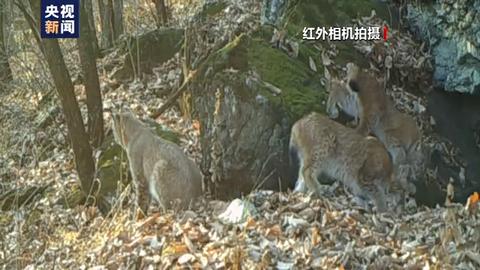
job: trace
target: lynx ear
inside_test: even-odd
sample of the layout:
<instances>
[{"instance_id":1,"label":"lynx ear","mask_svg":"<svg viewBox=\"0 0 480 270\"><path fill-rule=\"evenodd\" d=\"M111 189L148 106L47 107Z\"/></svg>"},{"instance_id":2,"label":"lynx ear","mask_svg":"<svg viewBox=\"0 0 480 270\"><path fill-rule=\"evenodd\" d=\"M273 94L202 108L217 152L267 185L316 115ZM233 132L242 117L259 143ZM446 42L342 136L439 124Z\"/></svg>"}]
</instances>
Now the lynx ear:
<instances>
[{"instance_id":1,"label":"lynx ear","mask_svg":"<svg viewBox=\"0 0 480 270\"><path fill-rule=\"evenodd\" d=\"M327 81L327 82L331 80L331 76L329 71L325 65L324 72L324 76Z\"/></svg>"},{"instance_id":2,"label":"lynx ear","mask_svg":"<svg viewBox=\"0 0 480 270\"><path fill-rule=\"evenodd\" d=\"M355 64L352 62L350 62L346 64L347 80L353 79L357 77L359 72L360 72L359 67Z\"/></svg>"}]
</instances>

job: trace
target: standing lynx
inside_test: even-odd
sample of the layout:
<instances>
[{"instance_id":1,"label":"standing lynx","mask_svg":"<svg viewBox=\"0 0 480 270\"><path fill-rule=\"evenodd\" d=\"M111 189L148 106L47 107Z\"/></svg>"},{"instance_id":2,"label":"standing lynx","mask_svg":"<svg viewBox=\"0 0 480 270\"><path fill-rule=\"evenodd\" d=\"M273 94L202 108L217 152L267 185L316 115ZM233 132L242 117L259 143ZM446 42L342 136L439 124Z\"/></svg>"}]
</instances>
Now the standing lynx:
<instances>
[{"instance_id":1,"label":"standing lynx","mask_svg":"<svg viewBox=\"0 0 480 270\"><path fill-rule=\"evenodd\" d=\"M395 107L392 100L387 95L384 89L383 83L379 81L372 75L360 69L351 62L347 66L347 75L348 85L353 92L357 93L360 110L359 115L360 120L357 129L360 134L365 136L371 133L375 135L386 147L392 157L398 179L404 182L417 176L423 170L425 154L420 148L420 141L421 135L414 119L409 115L399 112ZM410 185L410 193L415 193L414 186Z\"/></svg>"},{"instance_id":2,"label":"standing lynx","mask_svg":"<svg viewBox=\"0 0 480 270\"><path fill-rule=\"evenodd\" d=\"M180 206L184 207L188 205L192 199L201 195L202 191L202 176L200 170L193 161L188 158L178 146L157 136L131 113L116 113L112 114L113 122L113 132L115 140L119 144L126 150L135 189L137 205L146 215L151 198L158 202L163 209L170 207L172 202L180 199Z\"/></svg>"},{"instance_id":3,"label":"standing lynx","mask_svg":"<svg viewBox=\"0 0 480 270\"><path fill-rule=\"evenodd\" d=\"M300 163L299 176L296 186L296 190L301 190L304 183L309 190L319 194L321 189L317 176L323 174L334 179L338 180L351 190L361 204L366 208L366 199L372 200L379 212L387 211L386 194L391 192L398 195L402 193L392 176L392 165L390 157L384 146L375 137L365 137L360 135L354 130L344 126L318 113L311 113L295 123L292 128L290 142L290 152L296 155ZM401 197L395 196L395 200Z\"/></svg>"}]
</instances>

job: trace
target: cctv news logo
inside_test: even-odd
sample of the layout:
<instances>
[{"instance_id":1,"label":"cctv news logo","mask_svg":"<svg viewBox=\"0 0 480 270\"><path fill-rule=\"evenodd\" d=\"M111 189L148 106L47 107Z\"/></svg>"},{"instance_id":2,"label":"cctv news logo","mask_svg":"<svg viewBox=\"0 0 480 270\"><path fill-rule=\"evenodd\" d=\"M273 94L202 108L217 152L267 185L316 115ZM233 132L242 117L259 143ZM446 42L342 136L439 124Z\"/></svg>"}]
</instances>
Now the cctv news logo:
<instances>
[{"instance_id":1,"label":"cctv news logo","mask_svg":"<svg viewBox=\"0 0 480 270\"><path fill-rule=\"evenodd\" d=\"M41 5L40 20L41 18L40 32L42 38L79 38L79 0L41 0Z\"/></svg>"},{"instance_id":2,"label":"cctv news logo","mask_svg":"<svg viewBox=\"0 0 480 270\"><path fill-rule=\"evenodd\" d=\"M381 40L382 38L386 41L388 37L388 27L384 26L382 30L381 27L376 26L362 27L364 26L360 27L315 27L305 27L304 26L302 40L320 40L341 41L352 40L356 41L363 40ZM383 32L383 35L380 33Z\"/></svg>"}]
</instances>

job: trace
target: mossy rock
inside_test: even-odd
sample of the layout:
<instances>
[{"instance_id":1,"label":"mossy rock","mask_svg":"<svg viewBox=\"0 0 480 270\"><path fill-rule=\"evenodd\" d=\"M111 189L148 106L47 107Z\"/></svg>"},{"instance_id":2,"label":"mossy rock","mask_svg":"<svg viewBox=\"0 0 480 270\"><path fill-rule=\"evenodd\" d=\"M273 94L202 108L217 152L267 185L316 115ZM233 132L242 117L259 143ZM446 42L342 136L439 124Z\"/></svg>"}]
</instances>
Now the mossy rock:
<instances>
[{"instance_id":1,"label":"mossy rock","mask_svg":"<svg viewBox=\"0 0 480 270\"><path fill-rule=\"evenodd\" d=\"M214 171L215 185L209 189L219 198L237 197L248 192L257 187L269 189L291 188L294 182L288 176L288 163L287 148L290 127L294 120L311 111L323 112L326 95L323 87L320 82L320 74L311 71L305 62L308 57L291 58L280 50L272 47L264 36L262 31L268 31L263 28L251 36L241 35L213 54L200 69L200 75L194 83L193 91L194 117L199 118L201 123L203 157L202 166L203 171ZM252 71L257 73L263 82L271 84L280 89L281 93L277 95L261 84L251 86L247 82Z\"/></svg>"},{"instance_id":2,"label":"mossy rock","mask_svg":"<svg viewBox=\"0 0 480 270\"><path fill-rule=\"evenodd\" d=\"M273 33L273 28L265 26L251 36L242 34L229 43L210 57L202 68L205 73L204 76L200 76L203 83L210 81L209 76L213 73L221 73L227 69L239 70L238 76L245 80L248 71L254 71L258 73L263 81L267 82L274 85L282 90L282 94L278 96L273 95L270 91L262 87L258 89L260 94L265 96L274 104L281 107L293 118L297 118L309 111L316 111L323 112L326 98L324 88L320 82L321 73L316 73L311 70L308 65L308 60L309 56L320 56L311 46L306 45L302 45L301 50L301 55L297 58L292 58L282 51L272 47L269 43L269 38L267 33ZM227 77L226 83L231 83ZM220 75L217 79L223 80Z\"/></svg>"},{"instance_id":3,"label":"mossy rock","mask_svg":"<svg viewBox=\"0 0 480 270\"><path fill-rule=\"evenodd\" d=\"M86 201L86 197L82 190L81 191L80 185L73 185L69 190L69 192L63 197L59 199L56 203L57 204L61 205L66 208L72 208L76 206L84 204Z\"/></svg>"},{"instance_id":4,"label":"mossy rock","mask_svg":"<svg viewBox=\"0 0 480 270\"><path fill-rule=\"evenodd\" d=\"M228 4L224 1L217 1L215 2L208 3L202 6L202 10L198 13L197 18L204 19L208 18L209 17L214 17L218 15L223 11L224 11Z\"/></svg>"},{"instance_id":5,"label":"mossy rock","mask_svg":"<svg viewBox=\"0 0 480 270\"><path fill-rule=\"evenodd\" d=\"M145 73L151 73L153 68L165 62L173 57L181 48L183 43L184 33L184 29L162 28L147 32L136 37L128 37L120 46L120 51L124 54L123 65L120 69L116 70L113 77L118 80L125 80L133 78L134 74Z\"/></svg>"}]
</instances>

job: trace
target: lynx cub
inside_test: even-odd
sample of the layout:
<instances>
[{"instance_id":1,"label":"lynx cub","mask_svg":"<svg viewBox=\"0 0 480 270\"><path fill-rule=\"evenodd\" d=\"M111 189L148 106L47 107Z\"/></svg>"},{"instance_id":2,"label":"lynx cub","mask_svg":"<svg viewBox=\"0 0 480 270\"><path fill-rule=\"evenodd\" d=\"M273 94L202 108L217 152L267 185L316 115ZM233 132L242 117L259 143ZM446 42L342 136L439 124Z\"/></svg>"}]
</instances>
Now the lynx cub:
<instances>
[{"instance_id":1,"label":"lynx cub","mask_svg":"<svg viewBox=\"0 0 480 270\"><path fill-rule=\"evenodd\" d=\"M361 135L365 136L372 132L386 147L391 155L396 171L397 178L405 185L408 178L414 178L423 170L424 164L424 154L420 148L419 142L421 135L415 121L411 116L399 112L395 107L392 100L386 94L382 82L377 81L375 77L360 69L351 62L347 66L347 73L348 85L352 91L356 92L360 106L360 121L357 129ZM414 186L409 185L410 193L415 193Z\"/></svg>"},{"instance_id":2,"label":"lynx cub","mask_svg":"<svg viewBox=\"0 0 480 270\"><path fill-rule=\"evenodd\" d=\"M163 209L170 207L173 201L180 199L180 206L184 207L188 205L193 198L201 195L202 191L202 176L200 170L193 161L188 158L178 146L157 136L130 112L125 113L112 113L114 139L126 150L128 158L134 186L136 190L137 205L146 215L151 198L158 202Z\"/></svg>"},{"instance_id":3,"label":"lynx cub","mask_svg":"<svg viewBox=\"0 0 480 270\"><path fill-rule=\"evenodd\" d=\"M378 211L382 212L387 210L386 197L387 193L399 194L400 189L392 176L392 164L388 153L383 145L375 137L363 137L354 130L346 127L318 113L311 113L296 122L292 128L290 142L290 152L296 154L300 163L299 176L295 190L301 190L304 183L309 190L319 194L321 187L316 177L322 174L340 181L351 190L361 204L366 207L366 198L373 201ZM394 195L395 205L400 197Z\"/></svg>"}]
</instances>

